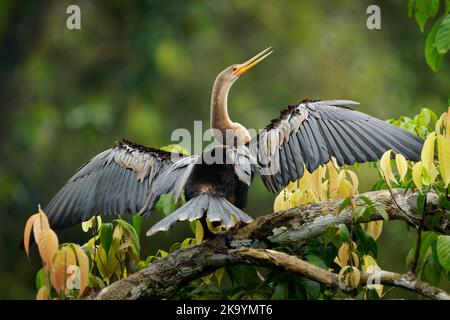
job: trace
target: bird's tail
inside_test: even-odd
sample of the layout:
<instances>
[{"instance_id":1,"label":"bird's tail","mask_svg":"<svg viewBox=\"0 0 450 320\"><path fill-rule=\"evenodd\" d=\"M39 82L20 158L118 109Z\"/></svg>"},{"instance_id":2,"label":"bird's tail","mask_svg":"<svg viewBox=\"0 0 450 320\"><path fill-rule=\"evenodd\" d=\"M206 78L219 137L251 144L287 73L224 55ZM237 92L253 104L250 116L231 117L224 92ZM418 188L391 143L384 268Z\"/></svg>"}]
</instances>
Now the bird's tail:
<instances>
[{"instance_id":1,"label":"bird's tail","mask_svg":"<svg viewBox=\"0 0 450 320\"><path fill-rule=\"evenodd\" d=\"M248 215L225 199L220 197L211 195L205 193L191 199L187 203L153 226L145 235L150 236L160 231L166 231L174 225L178 221L192 221L197 220L203 217L207 218L210 222L219 222L220 226L228 228L234 226L236 222L240 222L241 221L247 223L252 221L253 219Z\"/></svg>"}]
</instances>

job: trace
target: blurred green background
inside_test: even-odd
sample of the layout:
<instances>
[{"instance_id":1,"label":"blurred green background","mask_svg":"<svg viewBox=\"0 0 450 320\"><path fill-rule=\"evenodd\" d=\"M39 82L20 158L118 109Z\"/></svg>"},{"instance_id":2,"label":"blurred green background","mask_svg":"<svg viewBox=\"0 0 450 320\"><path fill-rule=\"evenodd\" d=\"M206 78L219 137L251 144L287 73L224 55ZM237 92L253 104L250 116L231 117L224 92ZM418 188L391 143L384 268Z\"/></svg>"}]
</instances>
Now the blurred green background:
<instances>
[{"instance_id":1,"label":"blurred green background","mask_svg":"<svg viewBox=\"0 0 450 320\"><path fill-rule=\"evenodd\" d=\"M426 65L423 51L425 35L420 32L414 20L407 17L407 1L263 1L259 0L233 1L60 1L0 0L0 298L35 298L34 277L40 263L34 253L29 261L19 247L26 219L37 210L38 202L44 206L81 164L123 137L138 143L159 147L170 143L170 133L177 128L193 129L193 120L205 120L204 128L209 127L209 106L211 86L217 74L228 65L242 62L270 45L275 51L271 57L243 76L233 87L229 101L231 117L250 128L262 128L286 106L307 97L321 99L352 99L360 102L359 110L383 119L418 113L422 107L430 107L439 114L444 112L449 96L449 62L445 63L436 75ZM406 254L414 239L415 232L407 230L403 223L387 223L379 242L381 267L394 271L404 271ZM154 254L156 248L167 248L170 243L184 239L190 231L186 225L179 224L172 232L144 239L143 256ZM247 212L255 216L271 212L274 198L258 180L252 188ZM66 25L66 8L70 3L81 6L81 30L67 30ZM381 6L382 30L368 30L366 9L371 3ZM59 233L61 241L83 242L88 236L78 226ZM361 170L362 191L369 190L376 176L373 171ZM395 289L390 297L403 296L405 292ZM146 227L155 222L154 218L146 221Z\"/></svg>"}]
</instances>

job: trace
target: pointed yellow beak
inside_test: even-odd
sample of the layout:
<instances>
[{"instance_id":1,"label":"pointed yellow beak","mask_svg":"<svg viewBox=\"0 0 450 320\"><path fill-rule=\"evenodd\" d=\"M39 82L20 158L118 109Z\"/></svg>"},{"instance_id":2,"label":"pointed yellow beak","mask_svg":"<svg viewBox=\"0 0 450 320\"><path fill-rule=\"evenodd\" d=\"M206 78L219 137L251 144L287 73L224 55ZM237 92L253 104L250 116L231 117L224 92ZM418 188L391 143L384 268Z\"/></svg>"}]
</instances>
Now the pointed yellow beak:
<instances>
[{"instance_id":1,"label":"pointed yellow beak","mask_svg":"<svg viewBox=\"0 0 450 320\"><path fill-rule=\"evenodd\" d=\"M271 47L269 47L247 61L239 65L235 71L234 70L234 74L238 75L242 74L256 65L270 55L273 51L272 49L271 51Z\"/></svg>"}]
</instances>

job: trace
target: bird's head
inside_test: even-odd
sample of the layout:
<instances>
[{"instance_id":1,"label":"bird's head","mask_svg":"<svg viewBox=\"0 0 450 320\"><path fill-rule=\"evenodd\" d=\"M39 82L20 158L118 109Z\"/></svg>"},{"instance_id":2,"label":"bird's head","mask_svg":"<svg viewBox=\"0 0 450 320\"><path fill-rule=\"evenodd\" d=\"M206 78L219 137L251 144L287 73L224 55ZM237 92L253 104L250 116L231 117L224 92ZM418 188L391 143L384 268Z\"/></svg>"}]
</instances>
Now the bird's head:
<instances>
[{"instance_id":1,"label":"bird's head","mask_svg":"<svg viewBox=\"0 0 450 320\"><path fill-rule=\"evenodd\" d=\"M242 74L256 65L267 57L273 52L270 47L269 47L250 59L243 63L239 64L234 64L225 69L220 75L221 78L226 81L232 83L238 79Z\"/></svg>"}]
</instances>

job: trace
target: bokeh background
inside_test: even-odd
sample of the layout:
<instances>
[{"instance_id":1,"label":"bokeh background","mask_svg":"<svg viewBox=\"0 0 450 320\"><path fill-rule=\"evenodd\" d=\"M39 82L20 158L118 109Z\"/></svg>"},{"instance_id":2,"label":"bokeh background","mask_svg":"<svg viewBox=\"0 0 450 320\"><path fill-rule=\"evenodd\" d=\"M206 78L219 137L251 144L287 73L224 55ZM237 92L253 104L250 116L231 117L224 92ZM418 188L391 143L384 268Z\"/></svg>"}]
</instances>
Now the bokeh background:
<instances>
[{"instance_id":1,"label":"bokeh background","mask_svg":"<svg viewBox=\"0 0 450 320\"><path fill-rule=\"evenodd\" d=\"M204 127L209 127L209 106L211 86L218 72L233 63L242 62L271 44L275 52L271 57L243 76L233 87L229 101L231 117L251 128L262 128L285 107L306 97L322 99L352 99L360 102L359 110L383 119L418 113L422 107L430 107L438 113L444 112L449 96L449 64L447 60L438 73L433 73L424 61L424 36L413 19L407 17L407 1L263 1L259 0L209 1L121 1L117 0L101 1L32 1L0 0L0 298L35 298L34 277L40 263L34 253L29 261L19 247L25 220L37 210L38 202L44 206L81 164L123 137L138 143L159 147L169 144L170 133L177 128L193 129L193 120L204 120ZM405 255L413 242L415 233L400 223L387 223L379 244L379 263L384 268L396 271L405 271ZM153 254L157 248L167 248L170 243L184 239L190 232L186 225L179 224L173 231L143 240L143 256ZM248 212L254 216L271 212L274 198L257 180L251 191ZM70 3L81 6L81 30L67 30L66 25L66 8ZM371 3L381 7L382 30L368 30L366 9ZM62 240L81 243L88 237L78 226L58 234ZM369 190L376 176L371 170L360 171L361 191ZM389 297L404 296L404 292L396 288ZM151 219L146 222L146 228L157 220Z\"/></svg>"}]
</instances>

